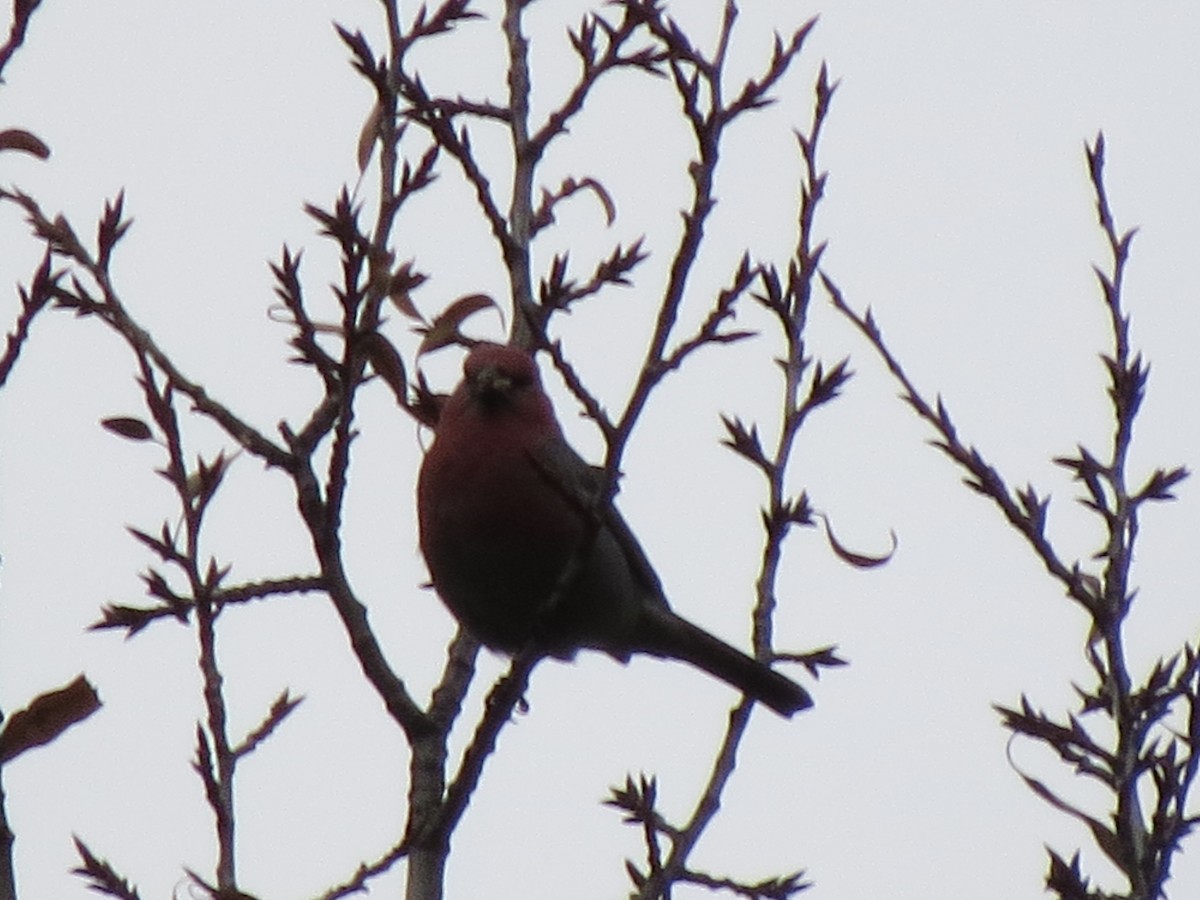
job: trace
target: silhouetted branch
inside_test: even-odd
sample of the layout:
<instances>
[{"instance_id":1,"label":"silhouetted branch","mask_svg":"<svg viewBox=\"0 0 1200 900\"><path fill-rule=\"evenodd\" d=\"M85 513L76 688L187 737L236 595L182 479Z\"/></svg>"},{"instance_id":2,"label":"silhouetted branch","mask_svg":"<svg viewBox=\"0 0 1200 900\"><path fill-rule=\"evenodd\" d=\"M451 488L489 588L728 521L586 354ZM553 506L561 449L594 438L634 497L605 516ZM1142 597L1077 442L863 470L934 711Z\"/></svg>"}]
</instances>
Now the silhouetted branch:
<instances>
[{"instance_id":1,"label":"silhouetted branch","mask_svg":"<svg viewBox=\"0 0 1200 900\"><path fill-rule=\"evenodd\" d=\"M57 282L63 273L51 271L51 253L47 247L41 266L35 272L29 289L20 288L18 292L21 306L14 328L7 334L4 352L0 359L0 388L5 384L29 335L29 331L34 319L47 305L57 287Z\"/></svg>"},{"instance_id":2,"label":"silhouetted branch","mask_svg":"<svg viewBox=\"0 0 1200 900\"><path fill-rule=\"evenodd\" d=\"M0 76L17 49L21 47L24 42L32 15L41 4L41 0L12 0L12 21L8 37L5 43L0 46Z\"/></svg>"},{"instance_id":3,"label":"silhouetted branch","mask_svg":"<svg viewBox=\"0 0 1200 900\"><path fill-rule=\"evenodd\" d=\"M753 265L747 255L742 258L730 287L721 292L712 311L694 337L682 343L664 365L676 366L701 345L720 341L725 334L739 340L741 333L719 331L721 323L732 313L733 303L759 281L764 293L753 298L777 313L784 350L778 360L784 377L777 442L768 452L755 425L746 426L737 417L722 417L728 434L724 443L754 466L766 482L767 506L763 513L765 535L753 613L755 654L761 659L799 661L815 674L819 667L845 664L830 647L807 654L779 654L774 649L773 628L777 581L784 543L791 524L813 524L806 493L797 500L787 499L785 481L797 434L809 410L833 398L849 375L843 362L826 374L819 362L811 378L807 395L802 400L802 386L812 360L807 356L805 326L820 247L813 249L813 215L826 177L816 167L816 146L832 93L823 67L815 87L816 101L809 133L802 196L811 199L801 204L795 263L789 266L787 282L781 282L772 266ZM687 823L674 830L655 828L655 835L647 835L648 857L645 869L626 863L639 900L669 896L672 883L693 883L726 888L747 897L789 897L806 888L798 874L751 884L704 875L688 868L689 855L720 808L720 799L734 771L753 705L747 698L729 713L727 726L706 783ZM672 63L688 58L699 76L717 85L736 10L728 5L714 64L708 65L691 47L677 50ZM679 48L685 36L666 22L658 27ZM671 848L664 861L658 858L656 836L668 837ZM638 814L644 824L654 821L648 814ZM793 56L804 37L799 32ZM714 94L714 106L719 109L719 94Z\"/></svg>"},{"instance_id":4,"label":"silhouetted branch","mask_svg":"<svg viewBox=\"0 0 1200 900\"><path fill-rule=\"evenodd\" d=\"M872 315L854 313L830 278L822 276L835 306L866 336L903 388L902 398L938 432L934 445L966 472L965 484L993 501L1067 593L1088 612L1091 626L1083 649L1097 681L1092 688L1075 687L1080 700L1079 713L1057 718L1035 709L1023 695L1019 709L996 705L1004 727L1052 749L1075 773L1101 783L1114 805L1105 821L1086 813L1040 779L1018 770L1027 787L1052 806L1086 825L1097 847L1128 881L1128 892L1114 895L1096 888L1082 870L1078 851L1069 863L1051 849L1046 885L1062 900L1158 900L1169 876L1171 861L1200 818L1189 812L1189 797L1200 763L1200 677L1197 646L1187 643L1168 659L1160 658L1140 683L1129 670L1124 625L1137 593L1129 584L1143 504L1174 499L1173 489L1190 473L1182 466L1155 469L1135 491L1129 488L1128 460L1135 422L1145 391L1149 367L1129 345L1129 317L1123 306L1123 282L1134 230L1117 231L1103 178L1105 144L1102 133L1086 149L1087 165L1096 199L1097 216L1109 248L1109 266L1095 268L1111 330L1112 348L1103 355L1113 418L1113 440L1106 453L1096 453L1080 444L1075 453L1054 459L1085 487L1080 502L1100 520L1106 537L1091 563L1065 563L1044 532L1050 500L1030 486L1014 490L978 450L962 442L941 398L933 405L922 397L886 344ZM1105 718L1104 727L1089 727L1088 714Z\"/></svg>"}]
</instances>

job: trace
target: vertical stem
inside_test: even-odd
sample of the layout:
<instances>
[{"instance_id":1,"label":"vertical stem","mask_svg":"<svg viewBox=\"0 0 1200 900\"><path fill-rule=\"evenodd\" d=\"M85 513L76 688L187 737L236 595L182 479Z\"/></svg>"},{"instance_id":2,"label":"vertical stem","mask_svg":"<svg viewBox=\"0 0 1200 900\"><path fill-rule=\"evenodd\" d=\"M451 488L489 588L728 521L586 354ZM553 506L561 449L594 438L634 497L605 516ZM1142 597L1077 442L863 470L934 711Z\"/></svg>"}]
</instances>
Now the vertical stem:
<instances>
[{"instance_id":1,"label":"vertical stem","mask_svg":"<svg viewBox=\"0 0 1200 900\"><path fill-rule=\"evenodd\" d=\"M13 853L15 841L15 836L9 825L7 820L5 798L2 782L0 782L0 900L16 900L15 878L13 860ZM2 767L0 767L0 775L2 775Z\"/></svg>"},{"instance_id":2,"label":"vertical stem","mask_svg":"<svg viewBox=\"0 0 1200 900\"><path fill-rule=\"evenodd\" d=\"M223 680L218 667L216 652L215 618L207 589L202 585L196 595L196 607L201 669L204 681L204 697L207 710L209 736L213 746L217 800L215 812L218 844L218 859L216 873L217 887L223 891L236 889L234 795L233 786L236 761L229 746L227 730L227 713L222 690Z\"/></svg>"},{"instance_id":3,"label":"vertical stem","mask_svg":"<svg viewBox=\"0 0 1200 900\"><path fill-rule=\"evenodd\" d=\"M533 177L539 151L529 140L529 96L530 92L528 42L521 30L521 15L527 0L506 0L503 28L508 43L509 59L508 73L510 122L514 163L508 230L504 251L506 268L509 274L514 314L512 339L522 346L531 346L541 326L533 296L530 253Z\"/></svg>"},{"instance_id":4,"label":"vertical stem","mask_svg":"<svg viewBox=\"0 0 1200 900\"><path fill-rule=\"evenodd\" d=\"M1133 544L1138 528L1136 505L1130 498L1125 475L1137 406L1128 402L1127 392L1116 378L1129 379L1129 323L1121 308L1121 293L1126 255L1116 231L1102 183L1098 184L1100 213L1112 255L1112 288L1106 292L1112 328L1114 383L1111 387L1116 419L1108 477L1114 494L1104 577L1104 609L1108 622L1103 623L1105 650L1109 664L1109 686L1117 732L1117 834L1121 836L1129 885L1135 900L1153 900L1146 865L1146 828L1138 797L1139 759L1142 741L1138 712L1133 708L1132 683L1124 650L1124 620L1128 608L1129 568L1133 561ZM1097 161L1103 167L1103 156Z\"/></svg>"},{"instance_id":5,"label":"vertical stem","mask_svg":"<svg viewBox=\"0 0 1200 900\"><path fill-rule=\"evenodd\" d=\"M218 849L216 879L218 890L232 893L236 891L234 798L233 781L236 759L229 746L227 730L227 713L223 693L223 679L217 663L215 626L216 612L212 603L213 577L206 577L201 570L199 547L204 508L210 495L197 494L190 484L181 434L174 407L173 388L168 377L166 386L159 391L149 356L135 347L147 400L165 433L169 460L166 470L178 496L183 513L186 541L182 559L195 605L200 668L214 771L203 776L210 779L215 796L210 796L216 822Z\"/></svg>"},{"instance_id":6,"label":"vertical stem","mask_svg":"<svg viewBox=\"0 0 1200 900\"><path fill-rule=\"evenodd\" d=\"M410 785L409 797L410 827L421 828L424 821L430 820L440 813L445 785L446 735L440 730L411 740ZM409 853L405 896L406 900L442 900L448 841L438 839L444 834L438 829L434 840L415 841Z\"/></svg>"}]
</instances>

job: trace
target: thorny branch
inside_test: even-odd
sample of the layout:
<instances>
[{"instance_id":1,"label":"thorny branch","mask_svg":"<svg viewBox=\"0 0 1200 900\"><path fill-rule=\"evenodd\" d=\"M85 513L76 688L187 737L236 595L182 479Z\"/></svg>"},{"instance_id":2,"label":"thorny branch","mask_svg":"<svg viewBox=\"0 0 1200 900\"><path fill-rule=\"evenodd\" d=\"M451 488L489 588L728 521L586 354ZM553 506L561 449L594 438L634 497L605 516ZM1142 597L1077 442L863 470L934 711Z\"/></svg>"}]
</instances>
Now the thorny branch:
<instances>
[{"instance_id":1,"label":"thorny branch","mask_svg":"<svg viewBox=\"0 0 1200 900\"><path fill-rule=\"evenodd\" d=\"M730 298L742 294L757 280L763 289L752 297L778 319L785 351L780 360L784 375L778 443L769 456L762 448L756 427L746 427L737 419L724 418L729 435L726 444L766 476L768 497L767 508L763 511L764 547L754 612L754 647L760 658L772 660L782 656L774 651L772 629L777 580L784 542L791 525L812 525L806 495L791 501L785 495L785 476L799 430L810 411L834 398L849 375L844 362L826 373L819 362L813 370L806 398L800 393L813 361L807 354L805 331L812 281L824 245L813 246L814 210L822 194L825 177L816 164L816 148L834 90L823 67L816 83L813 117L807 136L800 139L804 164L795 261L784 283L771 266L752 267L745 257L731 287L720 294L715 310L696 337L716 331L714 319L722 315ZM673 882L720 885L743 896L758 898L788 898L807 888L801 873L752 885L697 873L687 868L688 857L720 807L720 798L737 765L737 755L750 720L751 704L745 701L732 711L707 782L687 823L677 828L658 827L655 818L638 813L648 832L646 869L626 863L640 900L668 895ZM814 675L822 665L844 665L830 647L821 654L806 655ZM614 789L610 803L629 809L628 796ZM659 858L658 837L666 838L671 848L665 860ZM690 350L691 342L684 342L676 353L678 360ZM727 31L722 32L721 47L728 41ZM727 30L734 17L728 13L725 21ZM719 79L720 69L715 68L711 76ZM653 810L652 792L647 801Z\"/></svg>"},{"instance_id":2,"label":"thorny branch","mask_svg":"<svg viewBox=\"0 0 1200 900\"><path fill-rule=\"evenodd\" d=\"M529 40L522 31L526 0L507 0L500 25L508 50L507 98L503 103L431 94L409 62L409 51L420 42L444 38L479 17L468 0L447 0L403 23L396 0L384 0L388 49L378 56L362 33L337 27L355 68L371 86L376 105L360 137L358 159L364 171L378 148L378 194L373 221L363 226L363 203L344 189L329 209L311 203L306 210L342 251L336 324L314 318L301 282L301 256L284 247L273 271L280 306L272 312L290 329L294 361L312 370L322 393L301 424L279 423L279 438L268 436L185 374L125 306L109 276L110 256L128 228L121 197L104 209L95 250L88 249L64 217L48 218L33 199L15 190L0 196L22 207L48 251L31 284L0 372L10 369L35 313L47 304L97 318L125 340L133 352L153 428L133 417L113 417L104 425L124 438L161 441L169 459L163 474L174 486L183 511L181 528L132 534L163 563L142 576L155 606L108 605L95 627L121 627L131 635L167 616L195 622L200 643L206 718L198 727L195 765L217 823L218 863L213 885L193 875L196 885L222 895L236 891L233 790L236 762L270 736L298 702L284 690L261 723L239 742L228 736L223 680L217 661L217 619L228 604L318 590L329 595L364 674L411 743L409 815L404 838L327 893L330 898L359 890L401 858L407 858L410 897L439 897L448 846L502 731L523 697L537 654L517 656L507 677L497 683L456 772L447 780L447 742L471 681L478 644L461 632L448 648L444 673L426 709L419 707L385 657L345 569L341 531L355 441L357 391L375 374L381 374L403 409L424 423L436 419L438 401L420 377L413 386L403 361L379 331L388 301L424 330L423 349L460 340L459 324L481 306L475 294L459 299L457 310L428 324L408 296L427 278L410 262L397 263L391 234L406 201L435 182L443 159L451 159L472 189L507 266L516 342L545 350L607 441L608 500L626 444L654 388L702 347L745 340L751 333L728 328L736 308L761 283L760 304L780 304L791 366L785 391L785 435L771 464L781 471L806 412L836 395L846 368L810 370L800 333L820 250L809 246L813 211L824 177L815 169L815 143L832 91L825 83L805 155L808 167L798 257L782 288L773 269L743 256L694 333L679 335L676 324L715 202L713 187L723 136L743 115L765 106L804 46L812 21L777 42L765 70L728 95L723 80L737 13L729 2L713 54L701 53L659 5L641 0L619 0L611 12L588 14L568 36L579 63L578 77L542 121L531 121ZM555 259L535 294L531 251L534 238L553 224L557 205L583 192L598 200L610 225L617 207L600 181L583 173L542 189L535 205L540 161L582 111L601 80L619 69L671 80L695 140L691 196L636 386L619 418L610 419L547 329L554 316L610 287L625 285L647 254L638 238L573 276L567 255ZM227 567L200 560L200 525L233 455L186 465L181 403L217 424L235 446L288 476L317 561L315 574L226 586ZM647 841L670 840L666 856L651 851L651 878L641 885L643 897L668 893L674 881L718 886L754 897L785 897L803 888L798 875L749 885L692 871L686 857L719 807L752 707L748 701L734 709L709 782L688 825L675 830L656 814L646 821ZM495 176L471 143L471 128L505 128L512 148L511 198L505 210L491 187ZM831 648L806 654L774 652L770 630L774 575L764 575L755 616L755 646L762 659L800 660L812 671L839 663ZM775 494L768 504L768 544L779 544L790 524L807 524L807 505ZM115 896L137 896L134 888L81 843L82 875ZM425 134L429 145L415 164L400 155L406 130ZM166 570L178 570L188 587L174 586Z\"/></svg>"},{"instance_id":3,"label":"thorny branch","mask_svg":"<svg viewBox=\"0 0 1200 900\"><path fill-rule=\"evenodd\" d=\"M1049 804L1086 825L1098 848L1128 880L1127 893L1113 894L1096 888L1082 870L1078 851L1069 862L1052 849L1046 886L1062 900L1156 900L1163 895L1172 860L1200 818L1189 812L1189 798L1200 763L1200 655L1195 644L1187 644L1168 658L1160 659L1139 684L1130 672L1125 645L1125 624L1137 593L1129 585L1142 505L1174 499L1173 488L1190 474L1183 466L1155 469L1135 492L1129 488L1128 458L1134 425L1146 387L1149 366L1129 346L1129 317L1124 308L1123 283L1134 231L1117 231L1103 178L1105 145L1102 133L1086 149L1087 165L1096 199L1097 216L1109 249L1109 266L1095 270L1111 329L1112 347L1103 356L1113 417L1113 438L1106 454L1095 454L1080 444L1075 453L1054 459L1086 488L1079 502L1099 518L1107 536L1093 559L1101 562L1098 570L1080 561L1066 563L1045 532L1050 501L1031 486L1014 491L980 451L962 442L941 398L933 405L922 397L885 341L870 311L855 313L830 277L821 275L834 305L866 336L903 389L902 398L938 433L934 445L966 472L966 485L991 500L1025 540L1050 574L1088 614L1092 624L1083 650L1097 680L1091 689L1075 687L1080 699L1079 711L1058 720L1036 709L1023 695L1019 708L996 706L1006 729L1048 746L1078 774L1100 782L1110 794L1113 806L1106 821L1063 799L1041 780L1019 772L1026 785ZM1088 715L1106 718L1110 729L1089 729Z\"/></svg>"}]
</instances>

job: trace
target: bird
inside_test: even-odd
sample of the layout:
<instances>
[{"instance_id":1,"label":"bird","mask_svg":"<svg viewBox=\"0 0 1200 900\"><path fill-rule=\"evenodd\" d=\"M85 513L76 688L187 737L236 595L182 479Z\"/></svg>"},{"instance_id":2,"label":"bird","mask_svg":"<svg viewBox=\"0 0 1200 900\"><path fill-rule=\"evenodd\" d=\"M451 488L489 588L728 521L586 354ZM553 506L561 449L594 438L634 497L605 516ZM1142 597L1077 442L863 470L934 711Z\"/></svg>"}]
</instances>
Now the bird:
<instances>
[{"instance_id":1,"label":"bird","mask_svg":"<svg viewBox=\"0 0 1200 900\"><path fill-rule=\"evenodd\" d=\"M787 717L813 705L809 692L792 680L675 613L669 605L660 580L629 526L611 503L604 471L586 463L566 441L532 354L517 346L480 341L467 352L461 381L443 405L419 471L417 486L418 540L436 592L463 627L487 647L512 656L532 647L538 655L570 660L581 649L597 649L626 664L634 653L686 661Z\"/></svg>"}]
</instances>

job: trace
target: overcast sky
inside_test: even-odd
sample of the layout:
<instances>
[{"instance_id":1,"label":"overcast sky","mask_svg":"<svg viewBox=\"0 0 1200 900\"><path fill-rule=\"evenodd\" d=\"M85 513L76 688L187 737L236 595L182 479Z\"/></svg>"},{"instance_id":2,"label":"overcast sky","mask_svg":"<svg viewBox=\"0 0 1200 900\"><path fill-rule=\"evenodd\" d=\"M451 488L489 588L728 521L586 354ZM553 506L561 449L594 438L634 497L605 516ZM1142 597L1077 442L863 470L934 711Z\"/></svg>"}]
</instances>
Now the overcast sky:
<instances>
[{"instance_id":1,"label":"overcast sky","mask_svg":"<svg viewBox=\"0 0 1200 900\"><path fill-rule=\"evenodd\" d=\"M710 244L692 291L699 311L745 250L783 262L793 241L798 164L791 128L808 124L813 76L823 59L840 83L821 153L831 181L817 224L830 243L824 264L856 307L870 306L921 388L945 396L965 440L978 444L1012 481L1054 493L1050 530L1067 559L1088 558L1100 536L1052 459L1082 442L1101 452L1111 432L1100 361L1107 325L1090 265L1105 262L1084 165L1083 142L1106 132L1110 196L1120 227L1139 225L1126 293L1136 345L1154 365L1133 458L1135 477L1158 465L1199 464L1200 301L1193 272L1199 238L1200 7L1178 2L833 2L822 6L745 0L731 66L739 79L759 69L772 37L819 13L821 20L774 107L746 120L729 142ZM1087 871L1110 877L1084 830L1028 792L1008 758L1103 815L1102 800L1035 747L1008 743L990 704L1029 698L1053 714L1073 706L1072 679L1085 684L1084 621L1012 532L933 449L868 347L828 306L811 320L810 351L830 363L850 354L857 378L803 433L792 476L856 550L885 552L893 528L901 544L891 564L865 573L839 563L814 530L792 537L781 586L778 644L794 651L836 642L852 664L811 684L818 706L790 723L759 712L722 811L692 863L749 880L804 868L825 899L1040 896L1048 845L1067 857L1082 845ZM172 4L142 0L45 0L0 92L0 127L28 127L53 147L50 161L0 156L0 183L22 187L89 236L105 200L123 188L134 226L115 256L114 275L125 302L188 372L264 429L301 414L315 394L309 375L287 364L286 330L266 315L274 300L267 264L284 244L305 251L304 282L313 302L338 275L335 255L300 209L356 182L355 142L372 100L329 24L333 19L383 45L378 3L274 0ZM155 445L123 442L97 427L101 417L141 412L129 354L98 325L58 313L43 318L0 402L0 708L9 711L86 670L107 704L92 720L4 771L22 898L85 897L69 836L76 833L154 898L183 884L182 865L210 873L214 853L208 809L189 765L200 704L193 632L170 622L131 639L83 632L105 602L137 603L146 555L122 526L156 529L173 512ZM508 730L453 844L447 896L616 898L628 889L622 859L641 857L640 835L597 802L630 771L658 774L663 809L681 819L704 778L732 693L683 665L641 660L623 668L596 654L535 672L528 714ZM393 843L404 814L406 748L357 669L329 604L314 595L235 610L220 621L234 734L250 729L284 686L308 700L239 772L240 874L243 888L261 897L311 897ZM759 540L760 484L719 444L718 411L769 424L775 397L769 343L708 353L655 397L627 455L621 501L679 611L744 647ZM644 233L652 255L634 281L559 324L570 354L611 408L622 404L685 200L688 147L666 86L615 78L546 165L546 184L569 174L601 177L618 205L613 228L584 200L571 205L537 251L541 265L565 247L580 264ZM366 392L346 536L352 579L393 662L422 699L438 670L451 622L423 582L411 508L421 438L380 388ZM1142 588L1129 634L1139 673L1200 628L1194 541L1200 522L1195 486L1185 482L1178 501L1146 514L1134 581ZM210 520L209 545L239 581L313 569L284 478L241 458ZM431 313L462 293L506 291L497 254L450 169L398 228L399 253L434 276L416 300ZM493 16L422 57L435 88L503 100ZM586 4L546 0L531 9L536 115L555 100L569 60L562 29ZM41 252L12 207L0 209L0 306L8 323ZM675 3L701 42L715 34L721 3ZM570 439L595 459L600 441L554 386ZM1200 853L1177 858L1173 897L1200 893ZM427 362L435 386L452 386L460 357L447 351ZM195 423L193 452L226 446L210 425ZM484 656L474 704L505 661ZM417 340L396 320L389 332L410 356ZM477 334L501 336L496 318L479 317ZM401 866L371 891L396 893Z\"/></svg>"}]
</instances>

